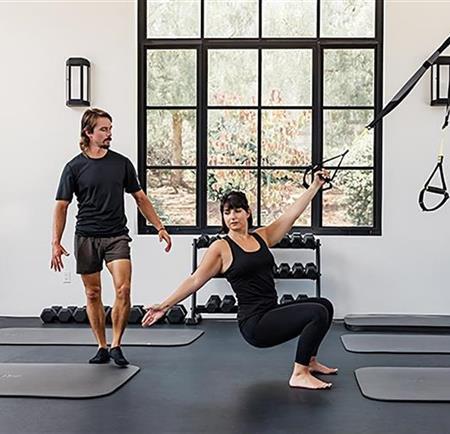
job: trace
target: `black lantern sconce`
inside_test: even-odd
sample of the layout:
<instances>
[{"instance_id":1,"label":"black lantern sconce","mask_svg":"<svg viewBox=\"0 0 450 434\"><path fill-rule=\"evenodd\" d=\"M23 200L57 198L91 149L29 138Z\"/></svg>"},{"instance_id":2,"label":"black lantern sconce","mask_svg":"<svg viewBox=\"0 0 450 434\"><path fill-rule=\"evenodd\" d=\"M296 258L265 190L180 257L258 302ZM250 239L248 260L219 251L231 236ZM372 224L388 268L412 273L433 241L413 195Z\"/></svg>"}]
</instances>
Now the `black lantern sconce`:
<instances>
[{"instance_id":1,"label":"black lantern sconce","mask_svg":"<svg viewBox=\"0 0 450 434\"><path fill-rule=\"evenodd\" d=\"M448 92L450 84L450 56L439 56L433 64L431 70L431 106L446 106L449 97Z\"/></svg>"},{"instance_id":2,"label":"black lantern sconce","mask_svg":"<svg viewBox=\"0 0 450 434\"><path fill-rule=\"evenodd\" d=\"M84 58L69 58L66 62L66 105L70 107L90 106L90 62Z\"/></svg>"}]
</instances>

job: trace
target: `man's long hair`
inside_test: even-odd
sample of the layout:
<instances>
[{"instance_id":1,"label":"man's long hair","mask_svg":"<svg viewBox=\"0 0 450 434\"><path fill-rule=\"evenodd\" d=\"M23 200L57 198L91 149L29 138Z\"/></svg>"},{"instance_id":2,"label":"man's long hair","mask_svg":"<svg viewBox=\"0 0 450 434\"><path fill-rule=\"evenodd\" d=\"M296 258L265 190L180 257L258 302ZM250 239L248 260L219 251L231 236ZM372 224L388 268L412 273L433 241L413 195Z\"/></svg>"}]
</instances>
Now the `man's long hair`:
<instances>
[{"instance_id":1,"label":"man's long hair","mask_svg":"<svg viewBox=\"0 0 450 434\"><path fill-rule=\"evenodd\" d=\"M82 152L86 152L89 146L90 140L86 133L92 133L99 118L108 118L112 123L112 118L110 114L103 110L96 108L89 108L84 112L81 120L81 124L80 141L79 145Z\"/></svg>"}]
</instances>

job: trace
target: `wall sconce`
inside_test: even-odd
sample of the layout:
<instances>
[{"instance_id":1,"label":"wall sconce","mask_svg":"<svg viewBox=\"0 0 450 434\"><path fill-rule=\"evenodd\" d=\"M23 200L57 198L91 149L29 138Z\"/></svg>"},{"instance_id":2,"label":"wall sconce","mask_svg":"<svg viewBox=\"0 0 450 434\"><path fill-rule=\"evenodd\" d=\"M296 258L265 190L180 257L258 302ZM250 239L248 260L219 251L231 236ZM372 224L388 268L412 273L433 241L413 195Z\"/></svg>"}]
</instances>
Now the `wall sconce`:
<instances>
[{"instance_id":1,"label":"wall sconce","mask_svg":"<svg viewBox=\"0 0 450 434\"><path fill-rule=\"evenodd\" d=\"M70 107L90 106L90 62L84 58L69 58L66 62L66 105Z\"/></svg>"},{"instance_id":2,"label":"wall sconce","mask_svg":"<svg viewBox=\"0 0 450 434\"><path fill-rule=\"evenodd\" d=\"M444 106L447 104L448 96L448 92L450 77L450 56L439 56L433 64L431 70L431 106Z\"/></svg>"}]
</instances>

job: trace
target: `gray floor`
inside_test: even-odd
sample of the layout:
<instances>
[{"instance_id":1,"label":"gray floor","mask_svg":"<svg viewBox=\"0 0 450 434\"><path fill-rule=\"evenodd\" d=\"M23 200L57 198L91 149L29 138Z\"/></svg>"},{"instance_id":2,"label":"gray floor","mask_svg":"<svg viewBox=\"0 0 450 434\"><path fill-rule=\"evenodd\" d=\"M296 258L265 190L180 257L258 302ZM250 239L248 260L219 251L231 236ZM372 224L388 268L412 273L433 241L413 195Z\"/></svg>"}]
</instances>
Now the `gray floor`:
<instances>
[{"instance_id":1,"label":"gray floor","mask_svg":"<svg viewBox=\"0 0 450 434\"><path fill-rule=\"evenodd\" d=\"M405 403L375 401L362 397L353 374L354 369L364 366L450 366L450 355L358 354L346 352L338 337L346 332L342 324L335 324L322 347L321 359L340 368L339 376L332 377L335 386L329 391L292 390L287 386L295 345L291 342L272 349L254 349L243 341L234 322L204 321L200 326L206 334L190 346L170 348L126 348L126 354L132 363L142 368L140 374L114 394L103 398L77 401L67 400L23 398L0 398L0 434L81 433L241 433L245 434L276 433L351 434L450 433L450 403ZM91 347L21 347L5 346L0 348L0 362L84 362L92 353ZM36 326L36 320L0 318L0 327Z\"/></svg>"}]
</instances>

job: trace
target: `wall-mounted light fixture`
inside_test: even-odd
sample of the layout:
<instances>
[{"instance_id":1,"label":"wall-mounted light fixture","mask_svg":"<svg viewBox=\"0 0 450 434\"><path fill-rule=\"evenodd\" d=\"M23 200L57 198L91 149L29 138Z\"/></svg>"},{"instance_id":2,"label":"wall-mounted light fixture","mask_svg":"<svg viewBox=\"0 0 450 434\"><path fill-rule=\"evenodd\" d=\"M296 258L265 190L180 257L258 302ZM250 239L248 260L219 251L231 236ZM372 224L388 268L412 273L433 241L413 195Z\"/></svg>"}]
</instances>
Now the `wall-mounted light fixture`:
<instances>
[{"instance_id":1,"label":"wall-mounted light fixture","mask_svg":"<svg viewBox=\"0 0 450 434\"><path fill-rule=\"evenodd\" d=\"M448 93L450 77L450 56L439 56L433 64L431 70L431 106L447 105Z\"/></svg>"},{"instance_id":2,"label":"wall-mounted light fixture","mask_svg":"<svg viewBox=\"0 0 450 434\"><path fill-rule=\"evenodd\" d=\"M85 106L90 106L90 61L84 58L69 58L66 62L66 105L70 107Z\"/></svg>"}]
</instances>

